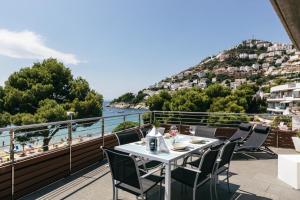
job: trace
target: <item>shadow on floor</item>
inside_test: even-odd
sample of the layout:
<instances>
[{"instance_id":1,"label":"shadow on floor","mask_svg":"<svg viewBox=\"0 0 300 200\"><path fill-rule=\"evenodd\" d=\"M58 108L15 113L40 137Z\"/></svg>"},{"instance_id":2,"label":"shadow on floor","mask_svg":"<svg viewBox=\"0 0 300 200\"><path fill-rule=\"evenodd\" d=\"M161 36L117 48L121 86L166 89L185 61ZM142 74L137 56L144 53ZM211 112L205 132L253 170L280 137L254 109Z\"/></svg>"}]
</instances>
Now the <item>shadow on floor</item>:
<instances>
[{"instance_id":1,"label":"shadow on floor","mask_svg":"<svg viewBox=\"0 0 300 200\"><path fill-rule=\"evenodd\" d=\"M276 155L269 154L264 152L248 152L244 153L235 153L233 157L233 160L265 160L274 159L278 159L278 155L274 154Z\"/></svg>"},{"instance_id":2,"label":"shadow on floor","mask_svg":"<svg viewBox=\"0 0 300 200\"><path fill-rule=\"evenodd\" d=\"M108 175L110 169L106 165L102 163L98 163L77 173L70 176L40 190L28 196L22 198L23 200L40 199L68 199L70 196L72 200L77 195L75 194L88 187L92 184L103 177ZM230 188L231 192L229 193L227 189L227 184L220 177L220 182L217 187L218 194L219 200L270 200L272 199L257 196L253 194L238 190L240 185L230 184ZM172 184L172 200L192 200L192 189L187 187L182 187L180 183L174 181ZM197 194L197 199L209 200L210 196L209 183L198 189ZM158 186L149 191L148 200L159 200L159 188ZM109 189L105 195L107 199L112 199L112 191ZM134 195L129 195L129 199L136 199ZM108 181L106 187L111 188L111 183ZM161 190L162 200L164 195L164 190ZM233 176L237 174L231 173L230 172L230 176ZM127 197L124 199L128 199Z\"/></svg>"},{"instance_id":3,"label":"shadow on floor","mask_svg":"<svg viewBox=\"0 0 300 200\"><path fill-rule=\"evenodd\" d=\"M231 192L228 192L226 183L222 182L219 183L217 187L218 195L218 200L273 200L265 197L261 197L254 194L242 191L239 190L239 186L234 184L230 184L230 188ZM192 200L192 189L187 187L182 190L181 184L173 181L172 186L172 200ZM196 199L210 200L210 196L209 183L198 189ZM157 187L150 191L148 196L148 200L159 200L159 187ZM162 200L163 198L163 192L165 191L162 191ZM215 197L214 195L214 199L216 199ZM215 195L215 193L212 194Z\"/></svg>"}]
</instances>

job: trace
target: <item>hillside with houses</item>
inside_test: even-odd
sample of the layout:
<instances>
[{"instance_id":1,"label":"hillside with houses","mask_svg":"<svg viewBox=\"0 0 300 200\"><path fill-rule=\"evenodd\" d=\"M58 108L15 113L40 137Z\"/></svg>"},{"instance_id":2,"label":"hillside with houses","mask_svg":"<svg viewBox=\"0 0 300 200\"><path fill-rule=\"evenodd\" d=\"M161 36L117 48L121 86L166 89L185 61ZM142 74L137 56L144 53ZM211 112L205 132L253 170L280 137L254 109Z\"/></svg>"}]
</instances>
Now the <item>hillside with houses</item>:
<instances>
[{"instance_id":1,"label":"hillside with houses","mask_svg":"<svg viewBox=\"0 0 300 200\"><path fill-rule=\"evenodd\" d=\"M142 90L136 95L133 94L131 100L127 98L127 101L119 101L123 98L114 99L112 106L121 107L145 108L145 99L164 90L170 91L170 92L193 87L204 89L208 87L211 84L218 83L228 87L233 90L245 83L254 83L259 86L264 93L268 94L271 86L273 86L291 81L296 81L299 79L300 65L300 52L296 51L292 44L277 43L262 40L252 39L243 41L234 47L223 51L215 55L205 58L198 64L176 74L170 77L168 77Z\"/></svg>"}]
</instances>

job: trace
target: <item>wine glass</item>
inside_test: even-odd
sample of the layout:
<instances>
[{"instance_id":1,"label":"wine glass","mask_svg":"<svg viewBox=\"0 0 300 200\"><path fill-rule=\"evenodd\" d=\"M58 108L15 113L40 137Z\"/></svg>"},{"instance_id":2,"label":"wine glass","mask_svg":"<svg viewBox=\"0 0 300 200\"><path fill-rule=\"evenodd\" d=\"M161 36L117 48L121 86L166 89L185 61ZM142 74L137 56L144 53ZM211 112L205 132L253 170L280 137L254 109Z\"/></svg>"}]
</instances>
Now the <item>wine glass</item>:
<instances>
[{"instance_id":1,"label":"wine glass","mask_svg":"<svg viewBox=\"0 0 300 200\"><path fill-rule=\"evenodd\" d=\"M177 129L176 125L171 125L170 130L177 130Z\"/></svg>"},{"instance_id":2,"label":"wine glass","mask_svg":"<svg viewBox=\"0 0 300 200\"><path fill-rule=\"evenodd\" d=\"M195 136L196 130L196 126L190 126L189 128L189 132L190 132L192 136Z\"/></svg>"}]
</instances>

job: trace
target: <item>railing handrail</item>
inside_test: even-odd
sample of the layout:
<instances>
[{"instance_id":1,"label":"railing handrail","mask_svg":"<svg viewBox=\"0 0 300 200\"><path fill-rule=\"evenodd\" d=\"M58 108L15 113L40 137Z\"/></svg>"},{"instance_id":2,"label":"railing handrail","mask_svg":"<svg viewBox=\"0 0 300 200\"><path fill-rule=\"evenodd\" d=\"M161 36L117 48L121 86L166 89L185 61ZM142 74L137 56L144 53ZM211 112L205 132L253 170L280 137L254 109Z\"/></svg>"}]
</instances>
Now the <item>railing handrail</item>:
<instances>
[{"instance_id":1,"label":"railing handrail","mask_svg":"<svg viewBox=\"0 0 300 200\"><path fill-rule=\"evenodd\" d=\"M85 118L68 120L58 121L54 122L50 122L35 124L25 125L15 126L11 126L3 128L0 128L0 132L3 132L13 130L15 131L25 129L37 128L45 126L51 126L56 125L73 123L91 121L114 118L130 116L137 115L145 113L145 112L135 112L137 113L132 113L115 115L98 117ZM257 116L283 116L279 114L261 113L236 113L216 112L197 112L177 111L160 111L154 110L156 111L146 111L146 112L159 113L166 114L164 113L187 114L193 114L214 115L238 115ZM290 114L284 116L288 116L286 117L297 116L294 114Z\"/></svg>"},{"instance_id":2,"label":"railing handrail","mask_svg":"<svg viewBox=\"0 0 300 200\"><path fill-rule=\"evenodd\" d=\"M37 128L47 126L59 125L64 124L74 123L80 122L93 121L105 119L113 118L130 116L143 114L145 112L135 112L137 113L132 113L116 115L106 116L102 117L98 117L84 118L78 119L66 120L54 122L49 122L36 124L24 125L17 126L13 126L2 128L0 128L0 132L10 131L11 130L15 131L19 130Z\"/></svg>"},{"instance_id":3,"label":"railing handrail","mask_svg":"<svg viewBox=\"0 0 300 200\"><path fill-rule=\"evenodd\" d=\"M256 116L282 116L282 114L260 113L236 113L220 112L196 112L180 111L151 111L149 112L158 113L163 113L161 114L167 113L190 114L201 114L218 115L239 115ZM287 115L283 115L289 117L296 116L294 115L291 114Z\"/></svg>"}]
</instances>

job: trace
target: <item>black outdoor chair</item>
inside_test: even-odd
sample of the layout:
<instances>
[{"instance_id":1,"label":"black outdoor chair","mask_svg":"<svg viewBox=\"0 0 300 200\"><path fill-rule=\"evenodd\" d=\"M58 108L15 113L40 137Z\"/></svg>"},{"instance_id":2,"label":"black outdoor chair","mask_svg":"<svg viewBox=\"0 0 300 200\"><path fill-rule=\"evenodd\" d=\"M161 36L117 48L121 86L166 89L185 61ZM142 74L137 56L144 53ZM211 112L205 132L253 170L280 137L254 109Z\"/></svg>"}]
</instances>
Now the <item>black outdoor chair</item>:
<instances>
[{"instance_id":1,"label":"black outdoor chair","mask_svg":"<svg viewBox=\"0 0 300 200\"><path fill-rule=\"evenodd\" d=\"M160 184L160 188L159 192L161 197L162 182L164 178L153 174L156 171L149 173L145 173L139 169L136 161L134 157L130 155L122 153L122 152L107 148L103 148L104 151L108 160L112 177L113 193L113 200L118 200L118 189L123 190L143 199L147 199L147 192L158 184Z\"/></svg>"},{"instance_id":2,"label":"black outdoor chair","mask_svg":"<svg viewBox=\"0 0 300 200\"><path fill-rule=\"evenodd\" d=\"M234 134L229 138L225 138L225 137L218 136L218 139L224 140L235 141L238 139L239 139L238 142L242 142L246 140L251 133L252 131L252 125L249 123L241 123L238 127L238 128Z\"/></svg>"},{"instance_id":3,"label":"black outdoor chair","mask_svg":"<svg viewBox=\"0 0 300 200\"><path fill-rule=\"evenodd\" d=\"M117 132L115 134L117 138L119 145L127 144L129 143L136 142L140 140L139 136L136 130L132 129L133 130L129 130Z\"/></svg>"},{"instance_id":4,"label":"black outdoor chair","mask_svg":"<svg viewBox=\"0 0 300 200\"><path fill-rule=\"evenodd\" d=\"M145 138L148 133L152 128L152 126L146 126L139 129L139 130L143 138Z\"/></svg>"},{"instance_id":5,"label":"black outdoor chair","mask_svg":"<svg viewBox=\"0 0 300 200\"><path fill-rule=\"evenodd\" d=\"M197 199L196 198L196 194L197 188L202 186L209 181L210 181L210 197L212 200L212 191L213 175L215 168L218 155L220 150L218 149L207 149L202 156L201 161L198 166L197 169L189 168L184 166L180 166L174 170L172 172L172 179L173 179L191 188L193 188L193 200Z\"/></svg>"},{"instance_id":6,"label":"black outdoor chair","mask_svg":"<svg viewBox=\"0 0 300 200\"><path fill-rule=\"evenodd\" d=\"M255 126L253 131L252 133L246 141L240 146L236 147L235 152L240 153L241 153L252 158L256 159L258 159L254 157L246 153L249 152L265 152L269 154L276 155L274 152L265 145L264 144L266 140L270 133L271 128L267 126L264 126L260 124L259 124Z\"/></svg>"},{"instance_id":7,"label":"black outdoor chair","mask_svg":"<svg viewBox=\"0 0 300 200\"><path fill-rule=\"evenodd\" d=\"M235 140L231 141L230 140L225 143L224 146L223 146L218 159L218 163L214 174L216 178L215 186L215 190L216 198L218 199L217 191L216 187L216 183L218 180L218 175L224 172L226 172L226 177L227 182L228 192L230 192L229 179L229 173L230 163L232 159L235 148L240 138L236 138Z\"/></svg>"},{"instance_id":8,"label":"black outdoor chair","mask_svg":"<svg viewBox=\"0 0 300 200\"><path fill-rule=\"evenodd\" d=\"M224 143L224 141L220 141L220 142L213 145L207 148L200 152L192 153L192 155L188 157L185 157L183 162L183 166L190 165L192 167L197 168L199 165L201 161L203 155L207 149L213 149L213 150L217 149L221 149L223 147ZM192 156L193 157L197 157L197 158L193 160ZM191 161L188 161L189 158L191 158Z\"/></svg>"},{"instance_id":9,"label":"black outdoor chair","mask_svg":"<svg viewBox=\"0 0 300 200\"><path fill-rule=\"evenodd\" d=\"M215 138L215 136L216 128L205 126L195 126L195 136L205 137L210 138Z\"/></svg>"}]
</instances>

